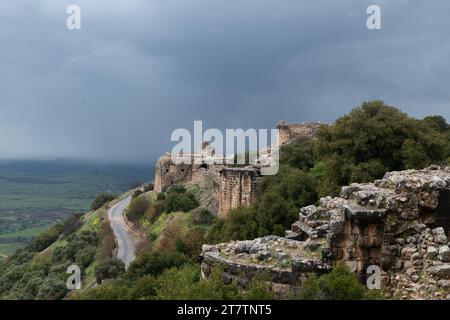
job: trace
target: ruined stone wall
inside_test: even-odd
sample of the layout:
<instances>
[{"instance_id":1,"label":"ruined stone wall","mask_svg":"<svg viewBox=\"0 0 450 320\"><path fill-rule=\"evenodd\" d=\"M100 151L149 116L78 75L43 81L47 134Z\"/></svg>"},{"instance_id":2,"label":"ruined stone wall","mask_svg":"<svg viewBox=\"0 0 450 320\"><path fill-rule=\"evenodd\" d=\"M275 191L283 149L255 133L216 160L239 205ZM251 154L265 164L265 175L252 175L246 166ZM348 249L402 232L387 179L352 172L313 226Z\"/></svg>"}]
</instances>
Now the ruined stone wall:
<instances>
[{"instance_id":1,"label":"ruined stone wall","mask_svg":"<svg viewBox=\"0 0 450 320\"><path fill-rule=\"evenodd\" d=\"M183 163L179 164L174 164L169 154L165 154L157 161L155 173L154 191L158 192L162 192L166 190L170 187L174 185L192 180L192 177L194 166L193 164L187 164Z\"/></svg>"},{"instance_id":2,"label":"ruined stone wall","mask_svg":"<svg viewBox=\"0 0 450 320\"><path fill-rule=\"evenodd\" d=\"M211 148L207 142L204 142L198 153L184 156L191 159L190 163L174 164L169 154L163 155L158 161L156 167L154 190L158 192L164 191L174 185L181 183L190 182L196 179L200 175L204 175L204 170L211 171L213 177L219 186L218 190L215 193L218 205L218 212L216 212L220 218L226 218L228 211L233 208L241 207L246 207L253 203L259 194L260 169L256 166L251 166L244 168L225 167L225 158L215 157L215 150ZM311 137L315 135L319 127L324 124L318 123L288 124L281 122L277 126L280 133L280 144L285 144L291 142L300 137ZM194 161L199 159L214 159L214 163L220 163L215 165L202 164Z\"/></svg>"},{"instance_id":3,"label":"ruined stone wall","mask_svg":"<svg viewBox=\"0 0 450 320\"><path fill-rule=\"evenodd\" d=\"M220 184L218 196L219 198L219 207L218 218L226 218L228 211L233 208L242 207L246 207L253 203L259 194L259 190L260 172L254 167L251 166L243 168L235 168L227 167L220 170Z\"/></svg>"},{"instance_id":4,"label":"ruined stone wall","mask_svg":"<svg viewBox=\"0 0 450 320\"><path fill-rule=\"evenodd\" d=\"M339 197L326 197L321 199L318 206L312 205L300 209L299 218L286 233L287 242L279 238L264 237L250 241L240 241L204 247L202 253L205 258L203 268L206 272L212 265L211 261L227 266L224 270L236 279L242 270L256 270L260 273L266 271L273 275L271 280L276 284L298 286L307 272L319 273L329 270L339 262L344 263L359 276L361 283L365 283L368 266L375 265L381 269L382 283L386 297L397 297L405 299L450 299L450 167L444 168L433 166L423 170L411 170L387 173L384 178L373 183L355 184L343 187Z\"/></svg>"},{"instance_id":5,"label":"ruined stone wall","mask_svg":"<svg viewBox=\"0 0 450 320\"><path fill-rule=\"evenodd\" d=\"M308 138L309 137L313 137L316 133L319 128L325 124L319 122L315 122L298 124L288 124L284 121L280 121L277 125L277 129L279 130L279 145L283 145L291 142L298 138L304 137Z\"/></svg>"},{"instance_id":6,"label":"ruined stone wall","mask_svg":"<svg viewBox=\"0 0 450 320\"><path fill-rule=\"evenodd\" d=\"M215 191L215 197L218 204L216 208L216 212L220 218L226 218L228 211L233 208L242 207L246 207L255 201L259 194L259 190L260 173L259 168L252 166L242 168L226 167L223 165L191 164L174 164L169 155L164 155L157 161L155 176L154 189L157 193L165 191L172 186L180 183L184 183L201 180L200 176L209 179L213 179L218 186L218 190Z\"/></svg>"}]
</instances>

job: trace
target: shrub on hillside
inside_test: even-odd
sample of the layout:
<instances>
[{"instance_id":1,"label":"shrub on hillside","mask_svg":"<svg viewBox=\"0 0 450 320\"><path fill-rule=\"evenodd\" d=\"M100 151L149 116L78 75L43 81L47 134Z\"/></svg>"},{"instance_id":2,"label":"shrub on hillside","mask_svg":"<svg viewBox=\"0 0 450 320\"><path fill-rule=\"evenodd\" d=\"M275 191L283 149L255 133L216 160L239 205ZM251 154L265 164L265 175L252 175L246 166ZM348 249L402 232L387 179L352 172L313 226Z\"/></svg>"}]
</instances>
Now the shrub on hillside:
<instances>
[{"instance_id":1,"label":"shrub on hillside","mask_svg":"<svg viewBox=\"0 0 450 320\"><path fill-rule=\"evenodd\" d=\"M158 202L158 200L151 203L145 215L146 215L146 218L153 224L164 211L165 207L165 202L160 200Z\"/></svg>"},{"instance_id":2,"label":"shrub on hillside","mask_svg":"<svg viewBox=\"0 0 450 320\"><path fill-rule=\"evenodd\" d=\"M101 242L99 254L99 259L102 261L108 258L112 258L114 253L114 251L116 248L116 242L114 234L108 221L104 221L101 226L99 232L99 238L102 239Z\"/></svg>"},{"instance_id":3,"label":"shrub on hillside","mask_svg":"<svg viewBox=\"0 0 450 320\"><path fill-rule=\"evenodd\" d=\"M185 299L198 300L232 300L241 298L239 289L235 283L225 285L222 279L220 270L214 270L207 281L200 279L200 269L198 265L187 264L179 268L172 268L163 273L157 280L156 291L156 299L173 300Z\"/></svg>"},{"instance_id":4,"label":"shrub on hillside","mask_svg":"<svg viewBox=\"0 0 450 320\"><path fill-rule=\"evenodd\" d=\"M197 207L198 207L199 203L196 199L194 194L190 192L181 192L183 193L175 192L169 192L166 197L165 202L165 208L164 206L165 211L169 213L178 211L187 212Z\"/></svg>"},{"instance_id":5,"label":"shrub on hillside","mask_svg":"<svg viewBox=\"0 0 450 320\"><path fill-rule=\"evenodd\" d=\"M59 224L52 227L40 234L25 247L24 251L35 252L39 252L45 249L57 240L64 228L63 224Z\"/></svg>"},{"instance_id":6,"label":"shrub on hillside","mask_svg":"<svg viewBox=\"0 0 450 320\"><path fill-rule=\"evenodd\" d=\"M175 243L175 247L178 252L183 253L190 257L192 261L197 261L201 252L202 245L207 242L205 232L203 228L199 227L195 227L190 229L183 235L178 238Z\"/></svg>"},{"instance_id":7,"label":"shrub on hillside","mask_svg":"<svg viewBox=\"0 0 450 320\"><path fill-rule=\"evenodd\" d=\"M163 252L152 252L147 251L137 257L135 261L130 264L126 277L129 279L136 279L145 275L149 275L158 276L167 269L174 267L178 267L188 262L187 256L178 253L170 254Z\"/></svg>"},{"instance_id":8,"label":"shrub on hillside","mask_svg":"<svg viewBox=\"0 0 450 320\"><path fill-rule=\"evenodd\" d=\"M139 190L136 190L132 195L132 199L134 199L138 197L143 194L143 191Z\"/></svg>"},{"instance_id":9,"label":"shrub on hillside","mask_svg":"<svg viewBox=\"0 0 450 320\"><path fill-rule=\"evenodd\" d=\"M130 289L128 286L116 281L112 282L104 283L96 287L84 290L77 290L71 293L68 297L69 300L130 300Z\"/></svg>"},{"instance_id":10,"label":"shrub on hillside","mask_svg":"<svg viewBox=\"0 0 450 320\"><path fill-rule=\"evenodd\" d=\"M113 195L108 193L101 193L95 198L91 205L91 210L96 210L100 209L103 205L115 199L117 197Z\"/></svg>"},{"instance_id":11,"label":"shrub on hillside","mask_svg":"<svg viewBox=\"0 0 450 320\"><path fill-rule=\"evenodd\" d=\"M182 222L179 218L171 220L162 231L159 235L157 242L156 241L154 245L154 249L161 252L166 252L171 253L176 250L176 243L178 239L184 239L185 229Z\"/></svg>"},{"instance_id":12,"label":"shrub on hillside","mask_svg":"<svg viewBox=\"0 0 450 320\"><path fill-rule=\"evenodd\" d=\"M77 261L82 264L86 264L89 265L92 261L95 255L99 240L97 233L88 231L84 231L78 234L74 234L70 235L67 239L67 245L58 247L53 250L53 256L52 258L54 263L65 263L69 262L74 263Z\"/></svg>"},{"instance_id":13,"label":"shrub on hillside","mask_svg":"<svg viewBox=\"0 0 450 320\"><path fill-rule=\"evenodd\" d=\"M137 224L139 221L144 215L148 209L150 205L150 201L145 197L139 197L132 200L126 212L127 219L131 222L135 224Z\"/></svg>"},{"instance_id":14,"label":"shrub on hillside","mask_svg":"<svg viewBox=\"0 0 450 320\"><path fill-rule=\"evenodd\" d=\"M144 188L144 192L146 192L153 191L154 189L154 184L152 183L148 183L144 186L143 190Z\"/></svg>"},{"instance_id":15,"label":"shrub on hillside","mask_svg":"<svg viewBox=\"0 0 450 320\"><path fill-rule=\"evenodd\" d=\"M208 225L214 222L215 220L215 218L211 212L205 209L201 209L201 210L193 212L191 220L192 224L197 225Z\"/></svg>"},{"instance_id":16,"label":"shrub on hillside","mask_svg":"<svg viewBox=\"0 0 450 320\"><path fill-rule=\"evenodd\" d=\"M37 299L42 300L60 300L66 295L68 291L67 286L65 282L55 277L47 277L40 287L37 295Z\"/></svg>"},{"instance_id":17,"label":"shrub on hillside","mask_svg":"<svg viewBox=\"0 0 450 320\"><path fill-rule=\"evenodd\" d=\"M61 234L61 238L65 238L80 228L82 224L82 219L83 213L79 213L74 215L66 220L63 224Z\"/></svg>"},{"instance_id":18,"label":"shrub on hillside","mask_svg":"<svg viewBox=\"0 0 450 320\"><path fill-rule=\"evenodd\" d=\"M102 283L103 280L108 279L114 279L116 278L125 271L125 266L123 262L115 258L107 258L98 265L95 270L95 274L97 283Z\"/></svg>"}]
</instances>

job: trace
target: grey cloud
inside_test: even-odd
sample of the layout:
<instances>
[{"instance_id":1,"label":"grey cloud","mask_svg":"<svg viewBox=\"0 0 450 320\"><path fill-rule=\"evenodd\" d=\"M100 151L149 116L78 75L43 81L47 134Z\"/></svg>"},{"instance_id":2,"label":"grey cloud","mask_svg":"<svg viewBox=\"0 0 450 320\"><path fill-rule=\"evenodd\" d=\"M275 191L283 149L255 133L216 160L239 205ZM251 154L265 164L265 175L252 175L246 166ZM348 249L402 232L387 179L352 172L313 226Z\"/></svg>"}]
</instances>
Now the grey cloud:
<instances>
[{"instance_id":1,"label":"grey cloud","mask_svg":"<svg viewBox=\"0 0 450 320\"><path fill-rule=\"evenodd\" d=\"M440 113L449 119L450 42L448 38L450 3L444 0L430 2L406 0L393 1L329 0L185 0L115 0L30 1L20 0L0 0L0 157L73 157L119 161L149 162L171 146L170 133L178 127L192 128L193 120L203 120L206 127L228 128L243 127L270 128L280 119L296 122L313 120L332 121L367 99L382 99L417 117ZM383 30L369 32L365 27L366 7L375 2L381 6ZM65 30L66 6L78 3L82 10L82 31Z\"/></svg>"}]
</instances>

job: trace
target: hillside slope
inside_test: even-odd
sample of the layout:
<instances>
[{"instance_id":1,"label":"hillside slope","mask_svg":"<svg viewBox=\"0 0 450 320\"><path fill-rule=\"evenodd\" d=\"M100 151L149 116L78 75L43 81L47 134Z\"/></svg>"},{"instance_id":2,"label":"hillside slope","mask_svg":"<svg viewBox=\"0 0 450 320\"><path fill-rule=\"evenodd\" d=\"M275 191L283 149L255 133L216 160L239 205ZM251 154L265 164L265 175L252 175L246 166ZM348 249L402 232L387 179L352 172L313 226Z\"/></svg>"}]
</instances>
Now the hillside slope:
<instances>
[{"instance_id":1,"label":"hillside slope","mask_svg":"<svg viewBox=\"0 0 450 320\"><path fill-rule=\"evenodd\" d=\"M421 168L432 163L443 164L450 163L450 128L442 117L428 117L422 120L417 120L379 101L374 101L363 105L336 121L335 125L321 129L314 140L294 142L282 148L278 175L264 177L261 182L261 195L254 204L246 208L237 208L230 211L226 220L219 220L208 211L212 202L212 192L205 192L206 182L198 181L187 184L176 185L164 192L159 193L150 190L133 192L131 202L126 212L126 219L145 240L138 245L136 258L125 272L123 263L114 258L115 241L105 213L117 200L83 216L73 218L62 225L50 229L33 241L27 247L0 265L0 298L57 299L68 297L74 299L140 299L213 298L220 299L243 298L275 298L273 293L267 286L265 277L237 284L219 272L211 271L210 281L201 281L199 254L203 245L238 240L244 240L273 235L282 236L298 218L300 208L317 203L321 196L336 195L342 186L356 182L363 183L382 178L386 171ZM66 269L73 262L83 267L83 290L74 292L67 296L68 291L65 287ZM332 282L336 277L349 288L357 288L358 299L367 297L364 288L360 288L356 276L347 270L338 269L327 278ZM120 198L130 195L131 191Z\"/></svg>"}]
</instances>

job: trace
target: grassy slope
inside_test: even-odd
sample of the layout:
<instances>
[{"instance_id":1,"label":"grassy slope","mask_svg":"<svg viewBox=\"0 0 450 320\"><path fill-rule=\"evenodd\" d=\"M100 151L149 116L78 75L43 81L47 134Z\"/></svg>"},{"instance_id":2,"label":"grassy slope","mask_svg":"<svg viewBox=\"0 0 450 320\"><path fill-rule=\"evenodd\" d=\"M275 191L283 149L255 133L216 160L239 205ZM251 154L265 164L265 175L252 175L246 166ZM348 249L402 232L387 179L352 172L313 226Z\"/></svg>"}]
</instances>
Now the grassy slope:
<instances>
[{"instance_id":1,"label":"grassy slope","mask_svg":"<svg viewBox=\"0 0 450 320\"><path fill-rule=\"evenodd\" d=\"M164 213L159 216L153 224L144 218L140 222L141 227L144 229L144 235L149 239L151 239L151 244L154 249L158 250L164 240L168 235L166 231L171 228L176 226L180 228L180 233L186 233L191 229L195 227L197 228L201 228L206 231L212 226L210 225L194 225L192 222L192 218L195 213L202 209L207 209L211 202L212 194L201 191L205 188L199 185L199 181L192 182L180 184L185 186L187 190L194 193L200 204L200 206L188 212L180 212ZM150 191L140 196L146 197L151 201L156 200L157 192ZM200 181L202 185L208 185L211 181Z\"/></svg>"},{"instance_id":2,"label":"grassy slope","mask_svg":"<svg viewBox=\"0 0 450 320\"><path fill-rule=\"evenodd\" d=\"M139 180L148 180L151 176L151 168L121 165L110 165L63 161L0 161L0 259L5 255L10 255L23 246L31 239L39 234L53 224L63 221L71 214L75 212L86 211L93 199L99 192L108 191L115 194L120 193L127 189L132 182Z\"/></svg>"}]
</instances>

